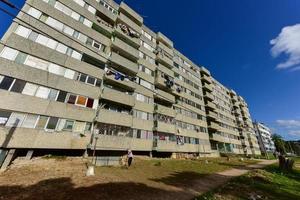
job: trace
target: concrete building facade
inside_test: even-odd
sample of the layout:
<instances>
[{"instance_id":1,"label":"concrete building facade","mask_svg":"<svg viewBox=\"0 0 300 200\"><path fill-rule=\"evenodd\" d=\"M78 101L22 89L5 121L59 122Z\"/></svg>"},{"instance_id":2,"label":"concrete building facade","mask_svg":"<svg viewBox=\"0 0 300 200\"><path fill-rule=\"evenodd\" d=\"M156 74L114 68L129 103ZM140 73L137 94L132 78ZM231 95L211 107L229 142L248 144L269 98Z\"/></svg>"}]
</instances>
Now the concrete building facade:
<instances>
[{"instance_id":1,"label":"concrete building facade","mask_svg":"<svg viewBox=\"0 0 300 200\"><path fill-rule=\"evenodd\" d=\"M267 127L264 123L258 122L254 122L253 125L255 129L255 131L258 141L260 149L262 153L272 153L276 150L274 142L272 140L272 133L269 127Z\"/></svg>"},{"instance_id":2,"label":"concrete building facade","mask_svg":"<svg viewBox=\"0 0 300 200\"><path fill-rule=\"evenodd\" d=\"M163 34L151 31L143 22L143 18L123 2L119 5L111 0L28 0L3 37L0 46L0 143L2 158L12 149L41 151L45 150L84 151L94 149L106 155L109 152L123 152L128 149L144 154L161 154L170 155L191 154L203 156L217 155L219 151L240 154L245 154L245 145L241 142L245 140L250 154L258 154L256 142L250 133L242 139L241 135L247 129L239 127L239 123L245 124L250 123L249 130L253 128L247 105L236 94L238 104L229 90L214 79L206 68L198 66L174 48L173 42ZM243 114L241 123L237 121L237 115L231 112L233 108Z\"/></svg>"}]
</instances>

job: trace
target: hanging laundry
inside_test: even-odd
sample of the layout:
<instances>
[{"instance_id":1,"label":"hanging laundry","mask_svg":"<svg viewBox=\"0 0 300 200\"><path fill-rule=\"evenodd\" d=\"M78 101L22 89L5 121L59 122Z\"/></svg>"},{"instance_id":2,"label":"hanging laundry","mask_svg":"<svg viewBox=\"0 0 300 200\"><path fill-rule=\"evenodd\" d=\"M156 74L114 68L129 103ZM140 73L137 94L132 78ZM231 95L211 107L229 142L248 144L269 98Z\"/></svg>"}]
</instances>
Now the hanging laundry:
<instances>
[{"instance_id":1,"label":"hanging laundry","mask_svg":"<svg viewBox=\"0 0 300 200\"><path fill-rule=\"evenodd\" d=\"M178 93L181 93L181 88L177 87L176 90Z\"/></svg>"},{"instance_id":2,"label":"hanging laundry","mask_svg":"<svg viewBox=\"0 0 300 200\"><path fill-rule=\"evenodd\" d=\"M109 70L107 70L106 73L106 75L109 75L107 76L111 75L115 75L115 73L113 71Z\"/></svg>"},{"instance_id":3,"label":"hanging laundry","mask_svg":"<svg viewBox=\"0 0 300 200\"><path fill-rule=\"evenodd\" d=\"M129 34L128 27L127 26L123 24L119 24L119 26L121 29L125 34Z\"/></svg>"},{"instance_id":4,"label":"hanging laundry","mask_svg":"<svg viewBox=\"0 0 300 200\"><path fill-rule=\"evenodd\" d=\"M116 74L115 72L115 80L117 80L121 79L121 75L122 76L118 71Z\"/></svg>"}]
</instances>

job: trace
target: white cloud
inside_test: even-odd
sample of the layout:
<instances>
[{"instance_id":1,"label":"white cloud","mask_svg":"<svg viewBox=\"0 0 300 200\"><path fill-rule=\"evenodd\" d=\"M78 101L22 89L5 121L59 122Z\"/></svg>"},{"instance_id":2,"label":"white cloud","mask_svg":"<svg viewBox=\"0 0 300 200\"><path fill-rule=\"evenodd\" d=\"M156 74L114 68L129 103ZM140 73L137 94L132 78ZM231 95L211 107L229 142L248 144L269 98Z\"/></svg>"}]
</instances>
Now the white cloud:
<instances>
[{"instance_id":1,"label":"white cloud","mask_svg":"<svg viewBox=\"0 0 300 200\"><path fill-rule=\"evenodd\" d=\"M276 68L281 69L289 69L287 68L293 69L294 66L296 69L300 67L300 24L296 24L292 26L287 26L282 29L280 33L276 38L271 40L270 42L271 46L272 44L271 53L273 57L277 57L282 54L284 54L288 57L286 61L278 64Z\"/></svg>"},{"instance_id":2,"label":"white cloud","mask_svg":"<svg viewBox=\"0 0 300 200\"><path fill-rule=\"evenodd\" d=\"M300 120L276 120L276 123L280 126L286 128L291 128L300 127Z\"/></svg>"},{"instance_id":3,"label":"white cloud","mask_svg":"<svg viewBox=\"0 0 300 200\"><path fill-rule=\"evenodd\" d=\"M300 136L300 130L291 130L287 133L294 136Z\"/></svg>"}]
</instances>

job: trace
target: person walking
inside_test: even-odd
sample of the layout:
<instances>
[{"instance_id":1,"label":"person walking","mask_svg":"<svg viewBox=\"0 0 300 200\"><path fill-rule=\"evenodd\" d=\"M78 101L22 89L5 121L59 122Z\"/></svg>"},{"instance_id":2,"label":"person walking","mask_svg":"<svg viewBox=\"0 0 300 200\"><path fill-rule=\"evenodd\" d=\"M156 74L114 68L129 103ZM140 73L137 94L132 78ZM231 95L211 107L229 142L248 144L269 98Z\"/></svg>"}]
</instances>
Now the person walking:
<instances>
[{"instance_id":1,"label":"person walking","mask_svg":"<svg viewBox=\"0 0 300 200\"><path fill-rule=\"evenodd\" d=\"M129 148L127 155L127 163L128 161L127 165L128 163L127 167L130 167L132 163L133 158L133 154L131 150Z\"/></svg>"}]
</instances>

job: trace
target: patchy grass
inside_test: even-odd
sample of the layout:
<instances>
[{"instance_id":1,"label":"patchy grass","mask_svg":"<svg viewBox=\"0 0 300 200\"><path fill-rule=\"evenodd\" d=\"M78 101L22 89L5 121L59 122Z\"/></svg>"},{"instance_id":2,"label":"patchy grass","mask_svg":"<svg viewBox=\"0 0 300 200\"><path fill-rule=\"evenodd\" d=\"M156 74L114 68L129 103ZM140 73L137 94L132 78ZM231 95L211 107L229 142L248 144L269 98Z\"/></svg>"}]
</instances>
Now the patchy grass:
<instances>
[{"instance_id":1,"label":"patchy grass","mask_svg":"<svg viewBox=\"0 0 300 200\"><path fill-rule=\"evenodd\" d=\"M300 199L300 168L295 168L293 172L285 173L281 172L277 164L275 164L263 169L255 170L243 176L235 178L222 187L213 191L207 193L199 197L198 196L198 200L223 200L260 199L274 199L287 200ZM295 158L296 164L300 164L300 158L296 159Z\"/></svg>"},{"instance_id":2,"label":"patchy grass","mask_svg":"<svg viewBox=\"0 0 300 200\"><path fill-rule=\"evenodd\" d=\"M172 182L179 182L183 180L192 180L197 179L203 176L235 167L239 167L258 162L256 160L244 159L244 161L241 161L237 158L233 158L229 161L226 160L226 158L211 158L195 160L186 160L164 159L149 159L135 158L132 166L128 169L125 167L96 167L96 174L100 174L102 176L106 176L110 179L116 179L120 181L125 180L148 183L155 181L156 182L168 182L168 184ZM205 163L207 159L208 163ZM167 177L170 180L166 180Z\"/></svg>"},{"instance_id":3,"label":"patchy grass","mask_svg":"<svg viewBox=\"0 0 300 200\"><path fill-rule=\"evenodd\" d=\"M236 158L232 158L229 162L224 158L192 160L152 159L141 157L135 157L133 164L129 169L122 167L95 167L96 172L95 176L89 177L85 176L87 159L79 158L63 158L54 156L50 156L45 159L37 158L22 164L22 160L12 165L10 169L0 176L0 199L66 199L81 199L92 200L96 199L107 200L121 200L125 199L138 200L142 199L169 200L173 200L177 199L184 200L192 199L199 194L202 190L206 190L208 184L212 186L218 183L222 176L205 176L213 173L235 167L243 166L258 161L252 160L247 160L241 161Z\"/></svg>"}]
</instances>

